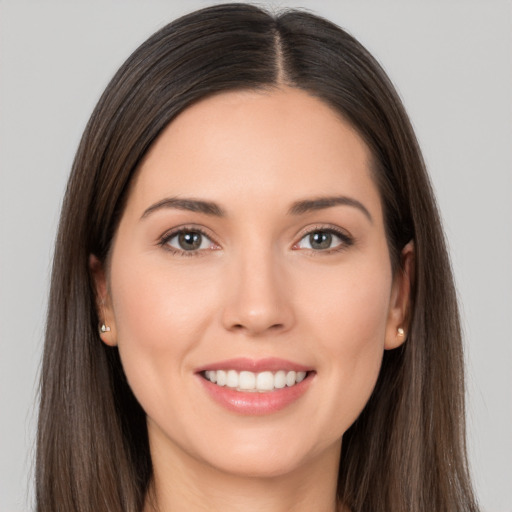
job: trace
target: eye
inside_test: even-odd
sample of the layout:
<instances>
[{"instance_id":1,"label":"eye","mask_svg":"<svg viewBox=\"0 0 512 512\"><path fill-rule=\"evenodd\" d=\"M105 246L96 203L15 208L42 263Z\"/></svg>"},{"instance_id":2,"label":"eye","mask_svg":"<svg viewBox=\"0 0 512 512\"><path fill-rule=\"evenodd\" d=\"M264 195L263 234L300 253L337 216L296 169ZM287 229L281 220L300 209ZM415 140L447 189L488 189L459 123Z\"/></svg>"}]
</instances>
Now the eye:
<instances>
[{"instance_id":1,"label":"eye","mask_svg":"<svg viewBox=\"0 0 512 512\"><path fill-rule=\"evenodd\" d=\"M182 231L172 233L163 240L163 243L173 249L178 251L191 252L215 248L215 243L203 233L197 230L180 230Z\"/></svg>"},{"instance_id":2,"label":"eye","mask_svg":"<svg viewBox=\"0 0 512 512\"><path fill-rule=\"evenodd\" d=\"M352 239L345 234L332 229L317 229L306 234L293 248L302 249L308 249L316 251L326 251L340 249L352 245Z\"/></svg>"}]
</instances>

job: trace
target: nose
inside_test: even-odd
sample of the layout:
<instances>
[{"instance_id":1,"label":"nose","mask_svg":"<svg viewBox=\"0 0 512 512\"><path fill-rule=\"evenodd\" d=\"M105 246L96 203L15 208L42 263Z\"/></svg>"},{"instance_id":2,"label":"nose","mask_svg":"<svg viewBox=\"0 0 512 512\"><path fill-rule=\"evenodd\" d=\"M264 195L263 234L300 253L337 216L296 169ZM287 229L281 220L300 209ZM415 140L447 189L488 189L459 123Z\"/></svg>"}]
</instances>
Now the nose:
<instances>
[{"instance_id":1,"label":"nose","mask_svg":"<svg viewBox=\"0 0 512 512\"><path fill-rule=\"evenodd\" d=\"M232 332L239 332L252 337L279 333L289 330L295 321L292 299L293 292L290 280L279 261L272 254L270 250L265 255L262 251L252 252L250 256L246 255L241 257L233 263L228 271L229 276L226 293L227 298L222 315L222 320L224 328Z\"/></svg>"}]
</instances>

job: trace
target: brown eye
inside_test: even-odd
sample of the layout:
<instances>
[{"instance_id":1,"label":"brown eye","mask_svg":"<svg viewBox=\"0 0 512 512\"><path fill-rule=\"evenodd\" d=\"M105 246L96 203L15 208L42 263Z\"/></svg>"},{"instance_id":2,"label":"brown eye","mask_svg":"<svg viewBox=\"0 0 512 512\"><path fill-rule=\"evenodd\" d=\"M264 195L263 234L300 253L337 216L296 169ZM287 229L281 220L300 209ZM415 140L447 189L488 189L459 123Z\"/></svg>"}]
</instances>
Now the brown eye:
<instances>
[{"instance_id":1,"label":"brown eye","mask_svg":"<svg viewBox=\"0 0 512 512\"><path fill-rule=\"evenodd\" d=\"M188 252L211 248L213 244L209 238L197 231L182 231L171 236L166 243L173 248L179 250Z\"/></svg>"},{"instance_id":2,"label":"brown eye","mask_svg":"<svg viewBox=\"0 0 512 512\"><path fill-rule=\"evenodd\" d=\"M195 250L200 248L202 240L202 234L193 232L189 232L187 233L182 233L178 235L178 243L181 249L186 250Z\"/></svg>"},{"instance_id":3,"label":"brown eye","mask_svg":"<svg viewBox=\"0 0 512 512\"><path fill-rule=\"evenodd\" d=\"M307 249L320 252L323 251L327 252L330 250L342 249L348 247L353 244L353 240L346 234L336 231L333 229L317 229L306 234L295 246L296 249Z\"/></svg>"},{"instance_id":4,"label":"brown eye","mask_svg":"<svg viewBox=\"0 0 512 512\"><path fill-rule=\"evenodd\" d=\"M332 248L331 247L333 236L331 233L323 231L319 231L313 233L309 235L309 243L312 249L320 250Z\"/></svg>"}]
</instances>

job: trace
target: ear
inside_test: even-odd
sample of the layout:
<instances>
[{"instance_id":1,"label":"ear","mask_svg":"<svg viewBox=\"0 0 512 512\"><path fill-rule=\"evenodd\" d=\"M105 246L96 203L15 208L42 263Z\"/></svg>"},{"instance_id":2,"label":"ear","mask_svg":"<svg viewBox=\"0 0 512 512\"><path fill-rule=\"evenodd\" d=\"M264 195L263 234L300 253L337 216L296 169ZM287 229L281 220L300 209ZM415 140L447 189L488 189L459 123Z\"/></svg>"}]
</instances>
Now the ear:
<instances>
[{"instance_id":1,"label":"ear","mask_svg":"<svg viewBox=\"0 0 512 512\"><path fill-rule=\"evenodd\" d=\"M89 268L95 289L96 307L97 315L99 319L98 332L101 339L104 343L110 346L117 346L117 340L115 320L112 306L112 302L108 288L105 269L103 263L92 253L89 257Z\"/></svg>"},{"instance_id":2,"label":"ear","mask_svg":"<svg viewBox=\"0 0 512 512\"><path fill-rule=\"evenodd\" d=\"M414 267L415 255L414 242L411 241L404 246L400 256L401 259L399 268L394 275L392 287L384 348L387 350L396 348L405 342L409 328L410 315L411 287L414 280Z\"/></svg>"}]
</instances>

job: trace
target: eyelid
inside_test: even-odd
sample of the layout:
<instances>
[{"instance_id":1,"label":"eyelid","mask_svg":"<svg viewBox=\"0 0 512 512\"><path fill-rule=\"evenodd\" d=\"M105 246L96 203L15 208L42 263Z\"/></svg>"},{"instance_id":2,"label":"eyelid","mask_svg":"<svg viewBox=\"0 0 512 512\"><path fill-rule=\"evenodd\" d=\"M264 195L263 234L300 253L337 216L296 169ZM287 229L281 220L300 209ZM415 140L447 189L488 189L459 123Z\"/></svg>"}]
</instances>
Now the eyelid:
<instances>
[{"instance_id":1,"label":"eyelid","mask_svg":"<svg viewBox=\"0 0 512 512\"><path fill-rule=\"evenodd\" d=\"M213 236L203 227L191 224L183 224L185 225L176 226L168 230L160 236L157 242L159 246L174 254L185 256L199 256L210 250L216 250L220 248L219 244ZM215 248L191 250L189 251L183 250L169 245L168 242L173 238L182 233L187 233L189 232L198 233L209 240Z\"/></svg>"},{"instance_id":2,"label":"eyelid","mask_svg":"<svg viewBox=\"0 0 512 512\"><path fill-rule=\"evenodd\" d=\"M168 230L161 235L157 242L160 246L174 254L186 256L200 256L212 250L217 250L222 248L215 238L209 231L202 226L191 224L183 224L185 225L176 226ZM348 231L342 228L328 224L316 224L302 229L296 237L297 241L293 243L292 250L307 250L312 253L319 254L326 254L343 251L354 244L356 240ZM192 250L188 251L173 247L168 244L169 240L182 233L186 233L191 232L199 233L210 241L214 248ZM342 242L335 247L326 249L316 249L300 248L296 246L306 237L314 233L320 231L330 233L338 237Z\"/></svg>"},{"instance_id":3,"label":"eyelid","mask_svg":"<svg viewBox=\"0 0 512 512\"><path fill-rule=\"evenodd\" d=\"M356 240L348 231L339 227L328 224L316 224L318 225L309 226L303 229L297 236L297 241L293 244L292 249L297 250L308 250L316 254L326 254L343 251L354 244ZM307 248L303 249L296 246L306 237L316 232L325 232L330 233L338 237L342 243L332 248L320 250L310 249Z\"/></svg>"}]
</instances>

